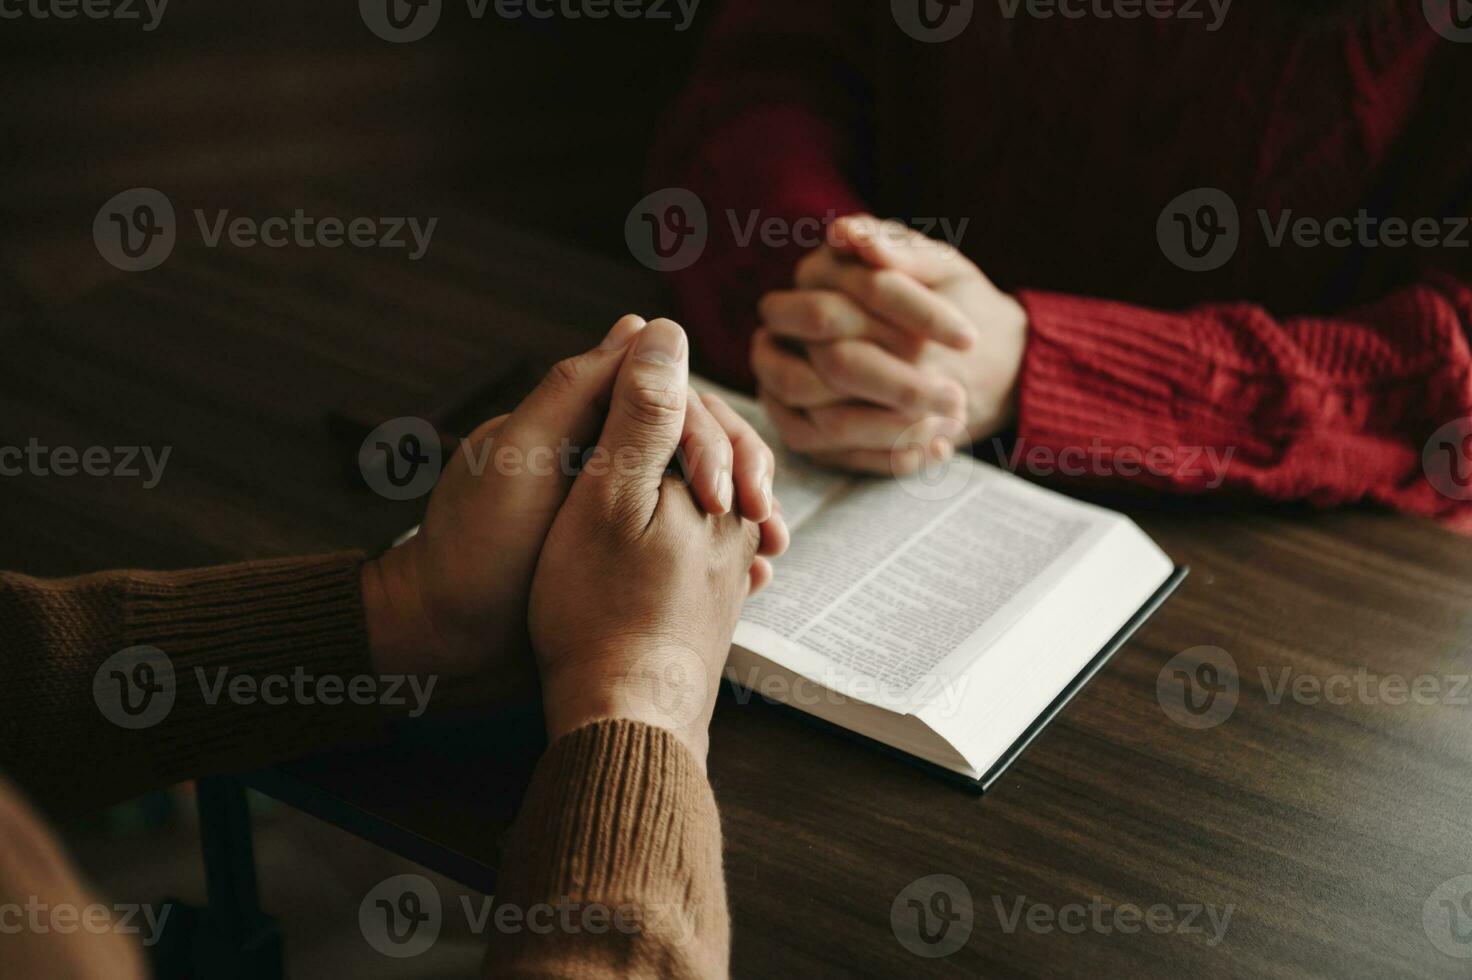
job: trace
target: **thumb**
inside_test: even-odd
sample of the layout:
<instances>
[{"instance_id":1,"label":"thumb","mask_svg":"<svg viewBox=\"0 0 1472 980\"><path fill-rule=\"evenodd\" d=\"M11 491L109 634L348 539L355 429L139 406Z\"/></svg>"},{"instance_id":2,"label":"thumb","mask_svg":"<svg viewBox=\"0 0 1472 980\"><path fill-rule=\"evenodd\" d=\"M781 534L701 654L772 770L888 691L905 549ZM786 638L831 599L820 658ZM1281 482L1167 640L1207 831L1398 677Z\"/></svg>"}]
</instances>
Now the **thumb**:
<instances>
[{"instance_id":1,"label":"thumb","mask_svg":"<svg viewBox=\"0 0 1472 980\"><path fill-rule=\"evenodd\" d=\"M600 451L611 457L612 467L599 467L595 479L610 500L647 526L658 504L661 482L679 444L685 421L688 383L688 343L682 327L667 319L656 319L644 327L621 366L614 387L609 413L599 444Z\"/></svg>"}]
</instances>

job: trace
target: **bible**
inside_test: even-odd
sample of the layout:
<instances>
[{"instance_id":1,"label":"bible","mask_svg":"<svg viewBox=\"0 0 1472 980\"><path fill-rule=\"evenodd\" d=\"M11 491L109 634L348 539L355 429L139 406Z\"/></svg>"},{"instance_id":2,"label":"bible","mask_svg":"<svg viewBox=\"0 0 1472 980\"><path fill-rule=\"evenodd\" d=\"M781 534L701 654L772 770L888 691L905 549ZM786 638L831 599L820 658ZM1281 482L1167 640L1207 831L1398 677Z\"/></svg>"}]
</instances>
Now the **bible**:
<instances>
[{"instance_id":1,"label":"bible","mask_svg":"<svg viewBox=\"0 0 1472 980\"><path fill-rule=\"evenodd\" d=\"M757 429L777 456L774 489L792 533L791 548L776 561L773 584L746 602L724 674L743 702L752 693L806 713L984 791L1172 591L1185 575L1131 520L1121 514L1059 494L962 454L910 477L884 479L834 473L785 450L758 403L701 381L696 386L718 394Z\"/></svg>"}]
</instances>

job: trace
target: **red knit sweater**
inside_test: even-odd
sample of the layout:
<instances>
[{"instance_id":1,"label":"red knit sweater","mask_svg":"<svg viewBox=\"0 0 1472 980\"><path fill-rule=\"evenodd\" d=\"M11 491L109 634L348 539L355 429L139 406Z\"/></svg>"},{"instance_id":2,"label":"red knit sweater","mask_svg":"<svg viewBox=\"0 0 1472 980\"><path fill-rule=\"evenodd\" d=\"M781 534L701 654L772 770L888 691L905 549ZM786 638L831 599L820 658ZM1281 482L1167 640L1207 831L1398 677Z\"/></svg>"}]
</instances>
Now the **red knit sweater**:
<instances>
[{"instance_id":1,"label":"red knit sweater","mask_svg":"<svg viewBox=\"0 0 1472 980\"><path fill-rule=\"evenodd\" d=\"M1223 489L1326 505L1369 499L1472 529L1472 232L1465 227L1472 190L1472 46L1444 38L1427 21L1420 0L1394 0L1394 9L1350 25L1306 25L1275 14L1276 0L1236 0L1217 31L1209 4L1194 3L1206 20L1030 18L1007 3L976 0L970 24L954 41L922 44L898 28L889 0L730 0L710 34L691 88L678 105L653 155L653 185L693 189L707 207L710 236L703 257L673 278L707 372L748 385L747 344L760 292L788 284L802 247L768 248L739 241L753 213L785 220L865 209L888 216L969 221L958 244L1000 287L1018 293L1032 319L1022 378L1019 436L1028 446L1233 450ZM1197 221L1198 204L1166 211L1177 195L1205 186L1224 192L1238 211L1239 242L1218 269L1191 272L1172 261L1156 232ZM1432 219L1440 245L1359 244L1360 231L1342 222L1326 228L1344 247L1295 241L1293 221L1356 220L1362 209L1373 218ZM1165 489L1195 493L1208 488L1200 469L1180 467L1134 477Z\"/></svg>"}]
</instances>

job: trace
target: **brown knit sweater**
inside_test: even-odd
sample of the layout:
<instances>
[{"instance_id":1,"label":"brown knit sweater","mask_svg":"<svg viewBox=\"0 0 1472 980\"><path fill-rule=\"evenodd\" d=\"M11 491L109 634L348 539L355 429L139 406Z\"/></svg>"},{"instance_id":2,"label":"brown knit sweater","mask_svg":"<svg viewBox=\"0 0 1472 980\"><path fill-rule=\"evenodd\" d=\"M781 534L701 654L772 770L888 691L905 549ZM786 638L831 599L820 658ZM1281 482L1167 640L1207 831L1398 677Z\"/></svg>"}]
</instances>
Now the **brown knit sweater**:
<instances>
[{"instance_id":1,"label":"brown knit sweater","mask_svg":"<svg viewBox=\"0 0 1472 980\"><path fill-rule=\"evenodd\" d=\"M286 700L284 705L217 694L221 682L267 691L270 677L342 678L343 690L356 678L372 676L359 585L362 554L348 553L169 573L112 572L53 582L0 572L0 769L43 810L55 814L83 811L189 778L262 766L333 747L382 738L383 709ZM537 907L569 908L595 928L489 930L486 975L516 977L707 977L727 974L729 931L715 800L698 763L669 732L633 722L605 720L558 739L540 762L504 853L495 906L514 907L530 920ZM40 820L0 781L0 907L36 896L50 905L88 906L85 890ZM139 951L117 934L24 929L0 937L0 976L8 978L128 978L144 976Z\"/></svg>"}]
</instances>

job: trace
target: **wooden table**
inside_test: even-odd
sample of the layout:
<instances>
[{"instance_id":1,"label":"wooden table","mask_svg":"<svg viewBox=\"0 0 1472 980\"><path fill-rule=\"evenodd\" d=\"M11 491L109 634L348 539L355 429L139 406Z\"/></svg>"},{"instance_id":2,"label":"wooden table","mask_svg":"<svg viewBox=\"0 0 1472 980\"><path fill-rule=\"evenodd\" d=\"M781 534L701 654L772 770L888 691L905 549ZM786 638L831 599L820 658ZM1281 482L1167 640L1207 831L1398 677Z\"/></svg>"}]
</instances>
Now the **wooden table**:
<instances>
[{"instance_id":1,"label":"wooden table","mask_svg":"<svg viewBox=\"0 0 1472 980\"><path fill-rule=\"evenodd\" d=\"M1472 961L1443 954L1422 919L1439 886L1472 870L1472 690L1458 686L1472 670L1472 543L1422 521L1367 511L1230 510L1164 504L1132 512L1177 561L1194 568L1185 586L982 799L762 705L721 704L713 726L710 770L723 816L737 976L1467 977ZM90 287L68 295L25 295L26 275L0 279L0 445L172 445L174 454L158 488L104 478L14 477L1 480L5 567L56 575L121 565L169 567L381 544L418 519L416 505L385 502L353 476L353 450L324 421L347 407L385 418L415 412L470 376L509 377L489 401L512 402L551 359L587 345L621 313L664 311L657 284L633 267L464 214L419 210L441 218L425 259L350 251L180 248L160 269L128 276L107 269L87 246L75 251ZM417 725L386 749L309 760L252 778L259 787L479 888L492 890L499 842L538 746L536 716ZM943 959L918 958L891 931L891 905L911 881L936 873L959 877L974 899L974 928L961 950ZM1204 644L1228 650L1241 674L1240 700L1224 723L1197 731L1172 722L1156 698L1157 676L1173 655ZM1285 676L1437 679L1440 704L1269 698ZM1204 931L1132 931L1126 903L1156 911L1158 927L1188 924ZM1203 907L1232 916L1216 944Z\"/></svg>"}]
</instances>

